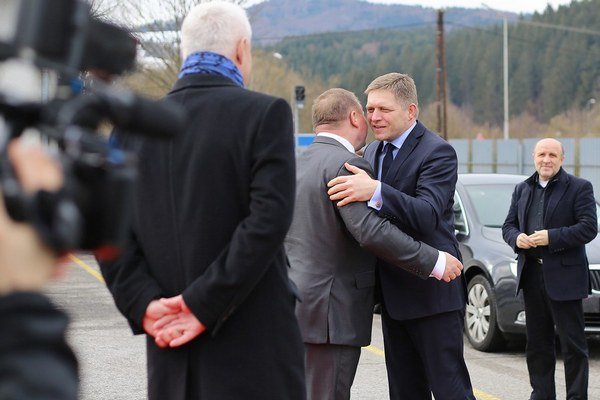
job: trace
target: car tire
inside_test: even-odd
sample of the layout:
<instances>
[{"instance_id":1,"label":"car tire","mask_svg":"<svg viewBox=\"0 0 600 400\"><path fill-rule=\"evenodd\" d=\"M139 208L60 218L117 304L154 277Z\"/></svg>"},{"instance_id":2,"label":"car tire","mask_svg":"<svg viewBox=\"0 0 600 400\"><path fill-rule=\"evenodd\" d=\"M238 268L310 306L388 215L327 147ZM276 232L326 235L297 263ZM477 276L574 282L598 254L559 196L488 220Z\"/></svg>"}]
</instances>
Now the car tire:
<instances>
[{"instance_id":1,"label":"car tire","mask_svg":"<svg viewBox=\"0 0 600 400\"><path fill-rule=\"evenodd\" d=\"M468 339L472 346L479 351L490 352L501 349L506 343L504 337L497 324L497 306L495 295L489 282L483 275L477 275L469 281L467 289L467 302L465 314L465 332Z\"/></svg>"}]
</instances>

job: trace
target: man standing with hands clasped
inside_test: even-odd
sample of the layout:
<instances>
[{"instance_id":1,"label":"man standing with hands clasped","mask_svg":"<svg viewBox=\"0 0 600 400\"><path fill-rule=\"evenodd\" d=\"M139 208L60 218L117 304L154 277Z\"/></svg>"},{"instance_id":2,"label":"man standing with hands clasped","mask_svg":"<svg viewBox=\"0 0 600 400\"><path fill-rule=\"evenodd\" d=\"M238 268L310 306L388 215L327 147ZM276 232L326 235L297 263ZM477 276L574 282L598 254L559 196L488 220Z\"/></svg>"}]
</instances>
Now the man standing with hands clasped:
<instances>
[{"instance_id":1,"label":"man standing with hands clasped","mask_svg":"<svg viewBox=\"0 0 600 400\"><path fill-rule=\"evenodd\" d=\"M380 216L388 218L406 234L433 247L459 257L458 243L454 234L453 203L458 164L455 151L449 144L418 121L418 101L415 83L407 74L391 73L376 78L367 88L367 119L377 140L367 146L364 157L376 172L378 180L373 179L362 169L346 163L346 168L355 175L338 177L329 182L331 199L336 201L341 208L354 201L368 201L369 206L377 210ZM457 400L474 399L469 375L463 356L463 322L466 299L466 285L462 276L448 283L432 279L423 280L380 259L378 267L383 302L382 319L390 395L391 400L408 399L431 399L431 392L437 400Z\"/></svg>"},{"instance_id":2,"label":"man standing with hands clasped","mask_svg":"<svg viewBox=\"0 0 600 400\"><path fill-rule=\"evenodd\" d=\"M591 183L567 173L562 167L564 152L562 145L558 140L547 138L536 143L533 154L536 173L515 188L510 208L503 227L503 238L518 253L517 291L522 289L525 303L527 340L526 357L532 391L530 400L556 400L555 379L555 332L558 332L564 357L567 400L587 399L588 377L589 373L587 344L584 329L584 319L582 301L590 292L588 262L584 245L594 239L597 234L596 204Z\"/></svg>"},{"instance_id":3,"label":"man standing with hands clasped","mask_svg":"<svg viewBox=\"0 0 600 400\"><path fill-rule=\"evenodd\" d=\"M165 101L172 101L185 110L188 118L185 132L168 143L142 142L139 153L139 174L135 189L133 225L129 245L117 262L100 266L119 310L126 316L135 334L147 333L148 395L150 400L230 399L303 400L305 396L302 340L294 312L295 298L292 284L289 280L283 242L292 218L295 190L293 127L290 107L284 100L247 90L252 65L251 46L251 28L244 9L231 3L218 2L200 3L192 9L182 24L182 54L184 61L177 82Z\"/></svg>"}]
</instances>

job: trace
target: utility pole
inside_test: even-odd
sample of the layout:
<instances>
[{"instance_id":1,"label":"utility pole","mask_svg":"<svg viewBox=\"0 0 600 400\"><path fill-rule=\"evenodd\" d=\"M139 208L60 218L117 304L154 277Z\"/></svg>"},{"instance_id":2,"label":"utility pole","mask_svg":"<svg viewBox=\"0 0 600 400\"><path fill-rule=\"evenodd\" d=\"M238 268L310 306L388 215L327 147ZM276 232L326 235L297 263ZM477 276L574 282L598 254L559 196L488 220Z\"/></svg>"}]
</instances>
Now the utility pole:
<instances>
[{"instance_id":1,"label":"utility pole","mask_svg":"<svg viewBox=\"0 0 600 400\"><path fill-rule=\"evenodd\" d=\"M446 66L445 55L444 32L444 23L443 19L444 13L443 9L438 10L437 27L436 65L436 89L437 111L437 131L442 134L443 138L447 141L447 107L446 84Z\"/></svg>"},{"instance_id":2,"label":"utility pole","mask_svg":"<svg viewBox=\"0 0 600 400\"><path fill-rule=\"evenodd\" d=\"M506 15L498 10L491 7L484 3L481 3L483 7L487 8L503 18L503 80L504 102L504 112L503 135L504 140L509 139L509 96L508 73L508 24Z\"/></svg>"},{"instance_id":3,"label":"utility pole","mask_svg":"<svg viewBox=\"0 0 600 400\"><path fill-rule=\"evenodd\" d=\"M503 134L504 140L509 139L509 99L508 76L508 30L507 19L504 14L503 21L503 81L504 89L504 115Z\"/></svg>"}]
</instances>

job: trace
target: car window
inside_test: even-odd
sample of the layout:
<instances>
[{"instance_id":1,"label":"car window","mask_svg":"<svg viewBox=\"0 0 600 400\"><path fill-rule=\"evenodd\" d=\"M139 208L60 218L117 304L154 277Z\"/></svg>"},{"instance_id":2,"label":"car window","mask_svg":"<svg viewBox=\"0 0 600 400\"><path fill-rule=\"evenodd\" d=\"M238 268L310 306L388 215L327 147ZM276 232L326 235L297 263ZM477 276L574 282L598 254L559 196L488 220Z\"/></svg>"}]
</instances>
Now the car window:
<instances>
[{"instance_id":1,"label":"car window","mask_svg":"<svg viewBox=\"0 0 600 400\"><path fill-rule=\"evenodd\" d=\"M471 203L474 208L474 212L482 225L489 227L494 227L501 228L506 218L510 205L513 191L516 184L483 184L481 185L469 185L465 187Z\"/></svg>"},{"instance_id":2,"label":"car window","mask_svg":"<svg viewBox=\"0 0 600 400\"><path fill-rule=\"evenodd\" d=\"M454 219L454 226L456 234L461 234L468 235L468 227L462 202L457 192L455 192L453 209Z\"/></svg>"}]
</instances>

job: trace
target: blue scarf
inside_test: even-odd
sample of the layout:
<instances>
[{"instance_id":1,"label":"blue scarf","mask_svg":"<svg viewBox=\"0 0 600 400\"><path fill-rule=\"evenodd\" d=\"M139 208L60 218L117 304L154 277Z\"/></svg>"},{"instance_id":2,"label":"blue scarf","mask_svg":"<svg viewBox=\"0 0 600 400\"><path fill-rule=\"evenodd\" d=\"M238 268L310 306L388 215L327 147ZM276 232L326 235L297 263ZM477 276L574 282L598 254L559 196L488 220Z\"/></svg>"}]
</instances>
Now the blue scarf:
<instances>
[{"instance_id":1,"label":"blue scarf","mask_svg":"<svg viewBox=\"0 0 600 400\"><path fill-rule=\"evenodd\" d=\"M225 76L230 79L236 84L241 87L245 87L242 76L236 65L229 59L222 55L212 52L206 51L204 52L198 52L190 54L185 60L182 66L178 77L181 78L188 75L195 74L204 74Z\"/></svg>"}]
</instances>

